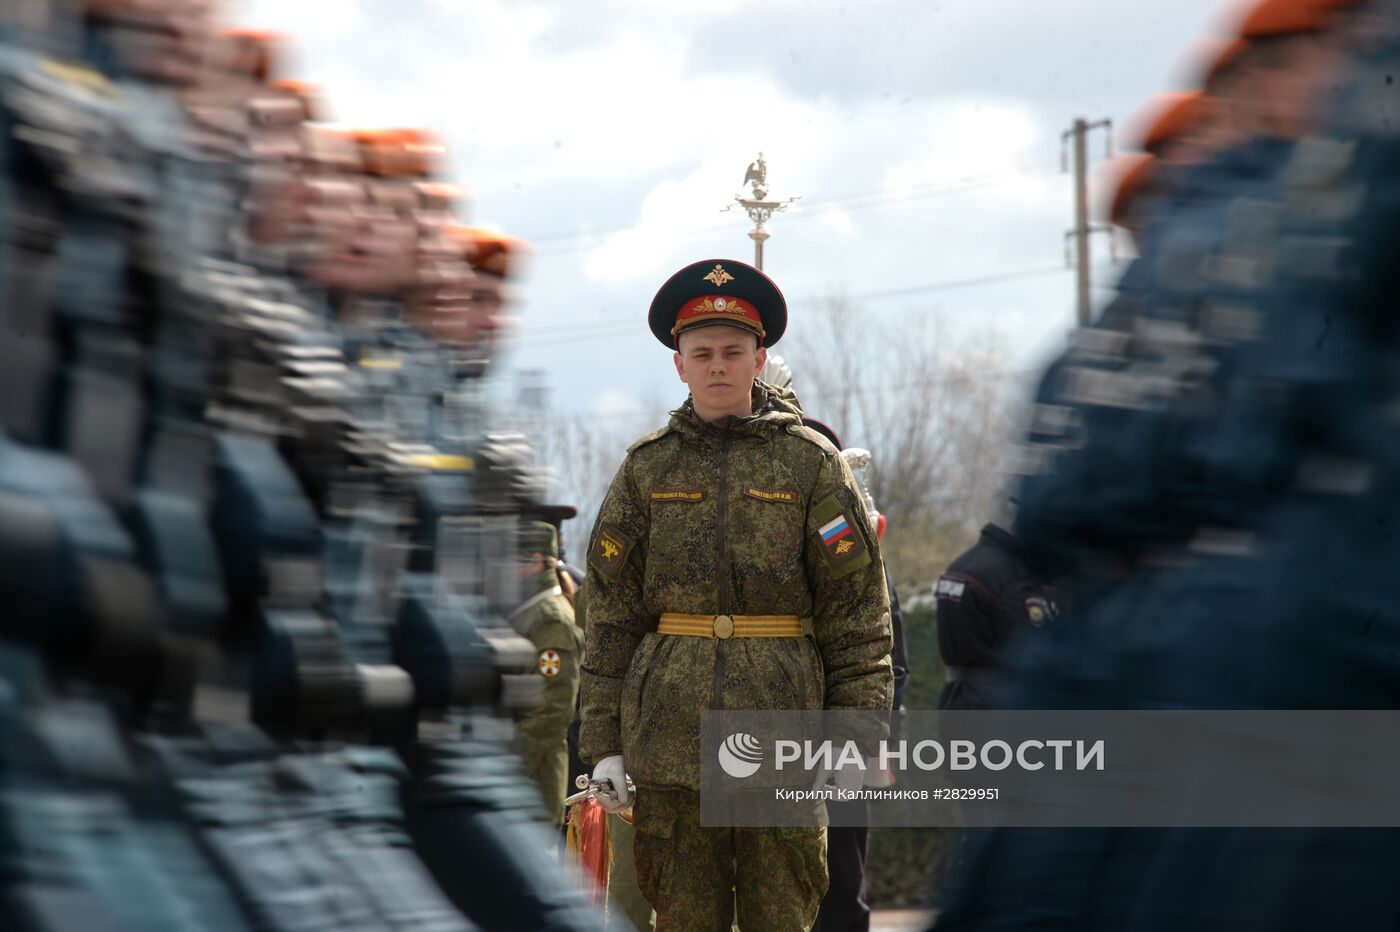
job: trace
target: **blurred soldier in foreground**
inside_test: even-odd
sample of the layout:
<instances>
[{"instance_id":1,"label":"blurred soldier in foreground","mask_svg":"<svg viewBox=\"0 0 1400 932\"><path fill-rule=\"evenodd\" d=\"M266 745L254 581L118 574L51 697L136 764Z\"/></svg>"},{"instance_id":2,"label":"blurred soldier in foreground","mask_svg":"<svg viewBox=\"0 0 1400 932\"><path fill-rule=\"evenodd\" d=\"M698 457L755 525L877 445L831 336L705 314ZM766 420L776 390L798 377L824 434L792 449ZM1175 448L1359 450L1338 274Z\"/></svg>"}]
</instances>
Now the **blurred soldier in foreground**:
<instances>
[{"instance_id":1,"label":"blurred soldier in foreground","mask_svg":"<svg viewBox=\"0 0 1400 932\"><path fill-rule=\"evenodd\" d=\"M1400 500L1393 478L1400 463L1395 405L1400 389L1393 361L1400 342L1393 311L1400 225L1396 188L1400 4L1274 2L1251 9L1241 28L1252 49L1240 56L1228 124L1240 138L1199 167L1174 171L1144 229L1144 261L1182 273L1157 276L1110 326L1106 314L1043 386L1017 526L1033 568L1068 572L1076 595L1073 623L1048 628L1009 659L1014 705L1038 708L1396 709L1400 696L1393 644L1400 636L1400 595L1393 582ZM1400 921L1400 897L1390 875L1400 855L1400 833L1395 830L992 830L972 847L938 929L1391 929Z\"/></svg>"},{"instance_id":2,"label":"blurred soldier in foreground","mask_svg":"<svg viewBox=\"0 0 1400 932\"><path fill-rule=\"evenodd\" d=\"M540 792L552 824L559 825L563 822L565 796L569 794L567 729L577 700L583 637L574 622L573 610L563 595L557 577L557 533L553 525L538 521L527 524L521 533L520 548L525 579L525 600L508 618L513 628L531 642L537 652L536 670L544 682L543 697L520 717L523 759L527 770Z\"/></svg>"},{"instance_id":3,"label":"blurred soldier in foreground","mask_svg":"<svg viewBox=\"0 0 1400 932\"><path fill-rule=\"evenodd\" d=\"M769 346L782 336L787 310L778 288L758 270L732 260L707 260L679 270L658 292L650 312L651 330L673 353L678 374L691 393L668 425L633 444L604 501L589 549L581 754L596 763L594 779L609 779L619 792L611 805L626 806L625 773L637 783L635 856L641 888L657 912L657 930L729 930L735 919L743 929L799 930L812 924L826 886L824 828L702 828L698 821L700 709L889 710L891 699L889 600L875 536L850 469L828 441L802 425L795 400L757 380ZM858 786L864 772L849 768L836 779Z\"/></svg>"},{"instance_id":4,"label":"blurred soldier in foreground","mask_svg":"<svg viewBox=\"0 0 1400 932\"><path fill-rule=\"evenodd\" d=\"M508 332L513 319L509 310L512 282L521 276L528 257L528 247L523 241L491 230L465 226L451 226L447 232L461 248L474 273L468 282L466 312L461 318L464 331L460 343L468 349L474 364L484 367L492 358L500 340Z\"/></svg>"},{"instance_id":5,"label":"blurred soldier in foreground","mask_svg":"<svg viewBox=\"0 0 1400 932\"><path fill-rule=\"evenodd\" d=\"M6 929L303 929L335 927L422 929L596 929L597 921L545 857L546 835L528 825L539 806L501 732L538 680L535 652L493 612L489 580L511 577L519 522L538 484L518 441L485 435L480 410L464 405L450 338L472 270L443 233L450 199L433 181L427 134L401 130L349 135L307 123L317 112L308 89L276 81L278 42L264 33L213 32L212 5L184 0L96 0L53 5L40 54L27 47L0 46L0 396L0 666L3 769L9 777L0 812L7 861L0 906Z\"/></svg>"}]
</instances>

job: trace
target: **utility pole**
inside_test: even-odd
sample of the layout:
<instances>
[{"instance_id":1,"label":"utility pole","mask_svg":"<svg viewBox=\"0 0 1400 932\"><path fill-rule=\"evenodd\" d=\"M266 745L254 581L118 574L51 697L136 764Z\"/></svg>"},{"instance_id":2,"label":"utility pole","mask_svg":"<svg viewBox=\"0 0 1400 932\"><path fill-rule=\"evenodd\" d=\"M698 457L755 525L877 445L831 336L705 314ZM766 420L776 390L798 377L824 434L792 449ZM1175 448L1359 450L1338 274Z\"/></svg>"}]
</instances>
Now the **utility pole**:
<instances>
[{"instance_id":1,"label":"utility pole","mask_svg":"<svg viewBox=\"0 0 1400 932\"><path fill-rule=\"evenodd\" d=\"M1107 225L1091 224L1089 220L1087 135L1094 129L1103 128L1107 131L1106 155L1112 155L1112 122L1108 118L1091 123L1082 118L1076 118L1071 129L1062 133L1062 167L1068 171L1070 144L1073 149L1074 195L1074 227L1065 234L1067 242L1072 236L1074 243L1074 260L1077 277L1077 324L1082 327L1088 325L1091 313L1090 234L1094 232L1112 232ZM1065 261L1070 262L1068 249Z\"/></svg>"},{"instance_id":2,"label":"utility pole","mask_svg":"<svg viewBox=\"0 0 1400 932\"><path fill-rule=\"evenodd\" d=\"M798 198L794 197L779 201L768 201L767 167L761 151L757 159L749 165L742 185L748 188L749 197L744 197L742 192L734 196L734 201L743 208L754 223L754 227L748 234L754 243L754 266L762 271L764 243L771 235L763 226L775 213L783 211ZM729 204L721 212L733 210L734 204Z\"/></svg>"}]
</instances>

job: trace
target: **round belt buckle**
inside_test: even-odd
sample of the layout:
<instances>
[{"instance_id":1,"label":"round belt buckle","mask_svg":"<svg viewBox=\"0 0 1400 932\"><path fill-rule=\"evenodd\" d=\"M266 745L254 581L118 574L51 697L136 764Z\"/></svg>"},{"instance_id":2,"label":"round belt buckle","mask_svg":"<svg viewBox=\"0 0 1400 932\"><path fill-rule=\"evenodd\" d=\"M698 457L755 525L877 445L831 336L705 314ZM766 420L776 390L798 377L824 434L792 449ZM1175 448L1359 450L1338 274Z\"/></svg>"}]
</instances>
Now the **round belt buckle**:
<instances>
[{"instance_id":1,"label":"round belt buckle","mask_svg":"<svg viewBox=\"0 0 1400 932\"><path fill-rule=\"evenodd\" d=\"M714 619L713 628L714 636L720 639L728 639L733 635L735 628L733 620L729 615L719 615Z\"/></svg>"}]
</instances>

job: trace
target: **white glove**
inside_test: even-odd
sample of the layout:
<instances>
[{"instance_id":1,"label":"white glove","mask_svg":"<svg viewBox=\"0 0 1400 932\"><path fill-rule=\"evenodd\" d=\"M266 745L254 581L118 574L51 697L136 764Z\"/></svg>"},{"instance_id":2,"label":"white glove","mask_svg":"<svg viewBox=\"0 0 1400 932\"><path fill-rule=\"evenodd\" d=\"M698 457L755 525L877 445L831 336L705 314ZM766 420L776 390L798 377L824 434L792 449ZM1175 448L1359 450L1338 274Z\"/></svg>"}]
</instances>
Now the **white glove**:
<instances>
[{"instance_id":1,"label":"white glove","mask_svg":"<svg viewBox=\"0 0 1400 932\"><path fill-rule=\"evenodd\" d=\"M595 766L591 779L595 782L606 780L612 781L613 793L599 793L597 798L601 806L608 812L618 812L630 806L632 801L632 794L628 787L623 758L621 755L613 755L600 760Z\"/></svg>"}]
</instances>

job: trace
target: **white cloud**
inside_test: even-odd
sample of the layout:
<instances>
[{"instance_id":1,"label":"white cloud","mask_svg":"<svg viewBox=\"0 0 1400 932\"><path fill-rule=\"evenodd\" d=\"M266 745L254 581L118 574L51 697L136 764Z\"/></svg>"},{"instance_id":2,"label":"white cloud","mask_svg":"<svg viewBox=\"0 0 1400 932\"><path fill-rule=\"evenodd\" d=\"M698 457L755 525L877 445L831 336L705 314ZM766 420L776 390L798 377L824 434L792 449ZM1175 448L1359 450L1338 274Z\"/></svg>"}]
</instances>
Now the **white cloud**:
<instances>
[{"instance_id":1,"label":"white cloud","mask_svg":"<svg viewBox=\"0 0 1400 932\"><path fill-rule=\"evenodd\" d=\"M601 418L618 418L629 417L645 413L643 407L635 396L626 393L618 390L609 389L600 392L593 396L589 411L593 416Z\"/></svg>"},{"instance_id":2,"label":"white cloud","mask_svg":"<svg viewBox=\"0 0 1400 932\"><path fill-rule=\"evenodd\" d=\"M517 363L550 369L562 407L629 412L630 399L679 395L668 357L645 330L645 311L656 286L681 264L711 255L749 257L746 217L720 211L737 189L747 162L763 149L776 196L803 195L793 212L774 218L767 265L789 297L795 327L814 298L839 285L856 295L1039 268L1058 263L1070 211L1068 179L1058 173L1061 131L1076 114L1122 116L1164 82L1183 45L1162 37L1167 26L1187 35L1214 0L1187 0L1173 9L1072 0L1059 4L948 4L936 16L922 0L883 0L865 7L833 0L755 4L741 0L598 0L584 4L498 0L249 0L242 18L248 24L289 31L303 49L301 74L326 84L333 111L346 123L431 125L446 135L461 182L476 196L475 215L520 236L627 229L579 241L541 243L526 290ZM996 322L1015 361L1039 358L1072 323L1072 279L1067 275L861 301L861 313L887 316L938 315L950 337ZM1111 74L1099 62L1100 53L1117 55Z\"/></svg>"},{"instance_id":3,"label":"white cloud","mask_svg":"<svg viewBox=\"0 0 1400 932\"><path fill-rule=\"evenodd\" d=\"M967 100L941 102L913 115L919 130L916 140L916 147L893 162L885 173L885 186L896 189L920 184L947 183L951 180L976 178L1019 171L1030 165L1041 167L1054 159L1054 151L1047 151L1035 121L1022 105Z\"/></svg>"}]
</instances>

